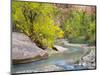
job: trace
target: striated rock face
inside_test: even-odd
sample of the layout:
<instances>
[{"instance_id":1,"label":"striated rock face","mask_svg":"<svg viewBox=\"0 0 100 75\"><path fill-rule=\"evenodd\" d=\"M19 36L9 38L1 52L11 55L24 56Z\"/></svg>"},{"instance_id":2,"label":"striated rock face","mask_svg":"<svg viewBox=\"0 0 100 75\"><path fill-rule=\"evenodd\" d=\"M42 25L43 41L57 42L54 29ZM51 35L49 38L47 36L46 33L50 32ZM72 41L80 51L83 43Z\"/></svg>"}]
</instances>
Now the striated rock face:
<instances>
[{"instance_id":1,"label":"striated rock face","mask_svg":"<svg viewBox=\"0 0 100 75\"><path fill-rule=\"evenodd\" d=\"M13 32L12 35L12 58L13 64L21 63L25 63L34 61L47 58L48 56L47 52L45 51L44 51L38 47L37 47L35 43L31 42L32 41L28 38L30 37L28 37L22 33Z\"/></svg>"}]
</instances>

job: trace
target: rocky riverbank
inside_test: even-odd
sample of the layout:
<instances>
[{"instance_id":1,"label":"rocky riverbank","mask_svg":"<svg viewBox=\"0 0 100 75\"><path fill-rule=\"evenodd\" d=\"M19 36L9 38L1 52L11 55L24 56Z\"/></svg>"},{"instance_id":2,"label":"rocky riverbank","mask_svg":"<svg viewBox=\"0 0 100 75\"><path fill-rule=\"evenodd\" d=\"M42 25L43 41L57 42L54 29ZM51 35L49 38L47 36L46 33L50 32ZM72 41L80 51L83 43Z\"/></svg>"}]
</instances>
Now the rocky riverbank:
<instances>
[{"instance_id":1,"label":"rocky riverbank","mask_svg":"<svg viewBox=\"0 0 100 75\"><path fill-rule=\"evenodd\" d=\"M83 67L87 69L95 69L96 67L96 50L95 46L89 46L86 44L73 44L68 42L68 40L62 39L58 39L58 41L57 39L55 43L58 45L62 45L61 46L69 48L67 47L80 47L86 49L84 50L88 49L88 50L81 58L75 65L77 65Z\"/></svg>"},{"instance_id":2,"label":"rocky riverbank","mask_svg":"<svg viewBox=\"0 0 100 75\"><path fill-rule=\"evenodd\" d=\"M80 59L79 64L80 65L84 67L87 67L87 69L95 69L96 67L96 57L95 53L96 55L95 48L90 48L91 52L85 56L84 56Z\"/></svg>"},{"instance_id":3,"label":"rocky riverbank","mask_svg":"<svg viewBox=\"0 0 100 75\"><path fill-rule=\"evenodd\" d=\"M51 54L63 52L66 50L68 49L57 45L54 45L54 47L55 47L57 51L56 51L52 49L46 49L44 50L38 47L35 43L31 41L29 37L22 33L14 32L12 34L12 58L13 64L16 64L20 63L18 64L22 63L26 63L39 60L49 58L47 57L51 55Z\"/></svg>"},{"instance_id":4,"label":"rocky riverbank","mask_svg":"<svg viewBox=\"0 0 100 75\"><path fill-rule=\"evenodd\" d=\"M69 42L63 39L61 40L57 40L54 46L54 48L57 50L50 49L46 49L44 50L40 48L33 42L31 42L31 40L27 36L22 33L19 33L13 32L12 37L12 62L13 60L12 71L14 73L22 73L39 72L43 72L54 71L75 70L93 69L97 68L96 67L96 63L95 61L96 57L95 52L95 47L88 47L87 45L83 44L73 44L67 43ZM26 63L24 64L19 64L21 63Z\"/></svg>"}]
</instances>

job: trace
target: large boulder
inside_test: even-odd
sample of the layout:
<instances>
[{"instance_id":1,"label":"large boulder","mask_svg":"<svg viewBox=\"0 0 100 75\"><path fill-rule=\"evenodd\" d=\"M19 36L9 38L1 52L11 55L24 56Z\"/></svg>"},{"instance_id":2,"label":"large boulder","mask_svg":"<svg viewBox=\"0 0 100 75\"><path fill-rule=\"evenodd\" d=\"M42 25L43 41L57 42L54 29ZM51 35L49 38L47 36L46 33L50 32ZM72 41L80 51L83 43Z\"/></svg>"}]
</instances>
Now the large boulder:
<instances>
[{"instance_id":1,"label":"large boulder","mask_svg":"<svg viewBox=\"0 0 100 75\"><path fill-rule=\"evenodd\" d=\"M25 63L34 61L47 58L48 56L47 52L38 47L35 43L31 41L29 37L22 33L13 32L12 35L12 58L13 64L21 63Z\"/></svg>"}]
</instances>

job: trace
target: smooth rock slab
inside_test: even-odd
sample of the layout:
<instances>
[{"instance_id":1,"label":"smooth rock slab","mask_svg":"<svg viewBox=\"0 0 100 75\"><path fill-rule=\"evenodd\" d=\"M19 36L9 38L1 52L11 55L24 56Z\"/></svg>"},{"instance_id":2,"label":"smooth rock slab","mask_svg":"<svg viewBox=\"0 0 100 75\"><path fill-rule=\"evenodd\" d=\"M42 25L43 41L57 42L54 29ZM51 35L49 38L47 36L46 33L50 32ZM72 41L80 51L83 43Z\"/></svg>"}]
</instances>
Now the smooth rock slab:
<instances>
[{"instance_id":1,"label":"smooth rock slab","mask_svg":"<svg viewBox=\"0 0 100 75\"><path fill-rule=\"evenodd\" d=\"M54 48L58 50L56 51L63 52L68 50L69 49L58 45L54 45Z\"/></svg>"},{"instance_id":2,"label":"smooth rock slab","mask_svg":"<svg viewBox=\"0 0 100 75\"><path fill-rule=\"evenodd\" d=\"M37 46L36 45L36 44L31 41L29 37L22 33L13 32L12 35L12 60L14 64L19 63L25 63L34 61L47 58L48 56L47 52L43 50Z\"/></svg>"}]
</instances>

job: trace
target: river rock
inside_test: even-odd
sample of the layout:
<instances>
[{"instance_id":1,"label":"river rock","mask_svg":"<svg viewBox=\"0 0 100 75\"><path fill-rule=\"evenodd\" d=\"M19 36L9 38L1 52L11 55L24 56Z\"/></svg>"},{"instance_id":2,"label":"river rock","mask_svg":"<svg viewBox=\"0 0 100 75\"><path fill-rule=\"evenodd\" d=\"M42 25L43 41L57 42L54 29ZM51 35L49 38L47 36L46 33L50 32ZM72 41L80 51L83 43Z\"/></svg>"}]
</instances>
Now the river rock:
<instances>
[{"instance_id":1,"label":"river rock","mask_svg":"<svg viewBox=\"0 0 100 75\"><path fill-rule=\"evenodd\" d=\"M38 47L35 43L31 41L29 37L22 33L13 32L12 35L12 60L14 64L21 63L25 63L34 61L44 59L48 57L48 56L47 52Z\"/></svg>"},{"instance_id":2,"label":"river rock","mask_svg":"<svg viewBox=\"0 0 100 75\"><path fill-rule=\"evenodd\" d=\"M60 52L64 52L65 51L69 49L64 47L57 45L52 46L58 51Z\"/></svg>"},{"instance_id":3,"label":"river rock","mask_svg":"<svg viewBox=\"0 0 100 75\"><path fill-rule=\"evenodd\" d=\"M80 65L84 67L87 67L87 69L95 69L96 67L96 62L95 49L92 48L90 53L87 55L81 58L81 60L79 62Z\"/></svg>"}]
</instances>

